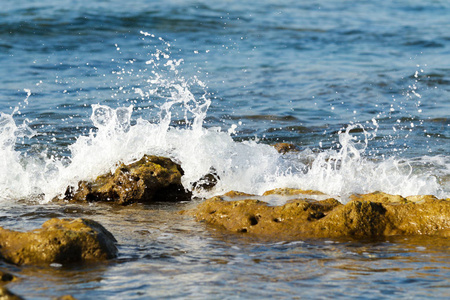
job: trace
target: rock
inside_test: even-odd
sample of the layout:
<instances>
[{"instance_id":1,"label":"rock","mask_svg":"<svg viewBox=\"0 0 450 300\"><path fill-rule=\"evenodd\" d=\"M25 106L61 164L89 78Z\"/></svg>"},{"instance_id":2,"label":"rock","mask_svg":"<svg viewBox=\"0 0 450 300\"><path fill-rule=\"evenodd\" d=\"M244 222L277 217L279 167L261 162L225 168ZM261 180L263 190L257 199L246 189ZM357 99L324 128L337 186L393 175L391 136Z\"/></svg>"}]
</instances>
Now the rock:
<instances>
[{"instance_id":1,"label":"rock","mask_svg":"<svg viewBox=\"0 0 450 300\"><path fill-rule=\"evenodd\" d=\"M11 292L5 287L0 286L0 300L20 300L24 299L16 295Z\"/></svg>"},{"instance_id":2,"label":"rock","mask_svg":"<svg viewBox=\"0 0 450 300\"><path fill-rule=\"evenodd\" d=\"M56 300L76 300L76 298L75 298L71 295L65 295L61 296L53 299Z\"/></svg>"},{"instance_id":3,"label":"rock","mask_svg":"<svg viewBox=\"0 0 450 300\"><path fill-rule=\"evenodd\" d=\"M42 228L27 232L21 232L4 229L0 227L0 257L6 261L18 265L27 264L34 264L69 263L89 261L100 261L114 258L117 254L116 241L112 234L106 230L103 226L93 220L85 219L66 219L66 220L54 218L49 220L42 225Z\"/></svg>"},{"instance_id":4,"label":"rock","mask_svg":"<svg viewBox=\"0 0 450 300\"><path fill-rule=\"evenodd\" d=\"M235 191L231 191L227 192L224 196L232 198L240 197L244 197L257 196L255 195L246 193Z\"/></svg>"},{"instance_id":5,"label":"rock","mask_svg":"<svg viewBox=\"0 0 450 300\"><path fill-rule=\"evenodd\" d=\"M293 144L289 143L277 143L272 146L280 153L283 154L290 152L298 152L299 150L297 146Z\"/></svg>"},{"instance_id":6,"label":"rock","mask_svg":"<svg viewBox=\"0 0 450 300\"><path fill-rule=\"evenodd\" d=\"M9 273L5 272L1 270L0 271L0 284L9 282L15 280L15 276Z\"/></svg>"},{"instance_id":7,"label":"rock","mask_svg":"<svg viewBox=\"0 0 450 300\"><path fill-rule=\"evenodd\" d=\"M407 199L399 195L392 195L381 192L375 192L373 193L360 195L360 194L350 196L350 200L363 201L367 201L385 203L408 203ZM420 196L415 196L418 197Z\"/></svg>"},{"instance_id":8,"label":"rock","mask_svg":"<svg viewBox=\"0 0 450 300\"><path fill-rule=\"evenodd\" d=\"M99 201L108 201L123 205L139 202L166 201L183 201L191 199L191 194L185 190L181 182L183 171L181 167L168 158L145 155L138 161L129 165L121 164L113 174L107 174L99 176L94 182L80 181L76 190L72 187L68 187L65 194L65 200L94 202Z\"/></svg>"},{"instance_id":9,"label":"rock","mask_svg":"<svg viewBox=\"0 0 450 300\"><path fill-rule=\"evenodd\" d=\"M285 196L298 195L326 195L320 191L310 190L295 189L289 188L278 188L280 189L275 189L267 191L263 193L263 196L274 195L281 195Z\"/></svg>"},{"instance_id":10,"label":"rock","mask_svg":"<svg viewBox=\"0 0 450 300\"><path fill-rule=\"evenodd\" d=\"M220 178L217 173L214 169L211 169L209 173L203 176L197 181L193 183L192 184L193 189L198 190L204 190L208 191L212 189L217 183Z\"/></svg>"},{"instance_id":11,"label":"rock","mask_svg":"<svg viewBox=\"0 0 450 300\"><path fill-rule=\"evenodd\" d=\"M290 200L282 206L271 206L264 201L252 199L234 201L225 201L230 196L216 196L201 203L195 208L184 213L194 216L198 220L232 232L248 233L260 236L278 239L325 238L351 237L356 238L369 238L394 235L419 235L423 234L450 237L450 201L437 199L432 196L411 197L412 201L402 197L380 193L374 193L363 195L354 195L349 203L344 205L335 199L329 198L320 201L304 198L305 194L318 195L316 191L306 191L290 189L268 191L265 195L280 194L290 196L298 193L302 199Z\"/></svg>"}]
</instances>

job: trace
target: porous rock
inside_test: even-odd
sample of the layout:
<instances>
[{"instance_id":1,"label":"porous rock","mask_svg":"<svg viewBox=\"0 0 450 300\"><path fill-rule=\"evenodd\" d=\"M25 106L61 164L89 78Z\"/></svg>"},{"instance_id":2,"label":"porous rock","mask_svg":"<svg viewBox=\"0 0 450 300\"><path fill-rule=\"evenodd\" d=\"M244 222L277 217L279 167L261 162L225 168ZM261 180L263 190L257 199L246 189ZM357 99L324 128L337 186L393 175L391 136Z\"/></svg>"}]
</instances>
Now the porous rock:
<instances>
[{"instance_id":1,"label":"porous rock","mask_svg":"<svg viewBox=\"0 0 450 300\"><path fill-rule=\"evenodd\" d=\"M181 178L184 173L180 165L175 163L168 158L156 156L144 155L140 160L127 165L121 164L113 174L110 173L99 176L92 182L82 181L78 183L78 188L68 187L65 194L65 200L94 202L99 201L108 201L122 205L126 205L136 202L142 202L146 203L154 201L181 201L190 200L191 194L185 190L181 182Z\"/></svg>"},{"instance_id":2,"label":"porous rock","mask_svg":"<svg viewBox=\"0 0 450 300\"><path fill-rule=\"evenodd\" d=\"M0 258L10 263L19 265L26 264L34 264L69 263L89 261L100 261L114 258L117 254L116 241L113 235L100 224L92 220L86 219L59 219L55 218L49 220L42 225L42 228L26 232L22 232L4 229L0 227Z\"/></svg>"},{"instance_id":3,"label":"porous rock","mask_svg":"<svg viewBox=\"0 0 450 300\"><path fill-rule=\"evenodd\" d=\"M272 206L261 200L264 196L254 199L249 199L234 201L226 201L227 196L218 196L208 199L201 203L195 208L184 213L194 216L199 221L203 221L214 226L233 232L249 233L255 235L280 239L343 237L362 238L369 238L394 235L418 235L422 234L442 236L450 236L450 201L436 198L432 196L419 196L405 198L378 192L364 195L354 195L348 203L344 205L334 198L328 198L320 201L308 198L308 195L324 195L319 192L288 189L268 191L265 195L271 195L278 192L285 195L299 195L298 199L290 200L282 206Z\"/></svg>"}]
</instances>

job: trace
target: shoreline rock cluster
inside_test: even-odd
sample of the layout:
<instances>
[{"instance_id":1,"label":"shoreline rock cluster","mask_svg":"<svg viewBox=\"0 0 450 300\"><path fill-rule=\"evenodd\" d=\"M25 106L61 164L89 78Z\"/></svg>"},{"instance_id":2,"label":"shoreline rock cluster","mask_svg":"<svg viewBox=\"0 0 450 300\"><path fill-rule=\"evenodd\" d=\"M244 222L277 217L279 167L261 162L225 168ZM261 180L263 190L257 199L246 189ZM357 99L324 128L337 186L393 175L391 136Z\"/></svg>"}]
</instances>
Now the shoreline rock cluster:
<instances>
[{"instance_id":1,"label":"shoreline rock cluster","mask_svg":"<svg viewBox=\"0 0 450 300\"><path fill-rule=\"evenodd\" d=\"M311 238L336 238L347 237L361 239L398 235L426 235L450 237L450 199L438 199L432 195L405 197L377 192L368 194L351 196L349 202L345 204L318 191L308 191L285 188L268 191L261 196L247 194L234 191L202 201L194 208L179 212L216 228L221 228L230 233L247 234L258 237L280 240L287 240ZM0 260L16 265L37 265L57 263L64 264L70 263L103 261L117 257L116 240L113 235L97 222L87 219L59 219L53 218L44 223L41 228L26 232L21 232L0 228ZM145 155L140 160L128 165L122 164L112 173L101 175L91 182L80 181L77 188L68 187L63 199L54 199L60 201L79 203L104 202L121 205L167 201L171 202L191 200L191 193L185 190L181 182L183 171L180 165L167 158L155 156ZM215 185L219 177L212 170L211 174L204 175L193 187L207 189ZM3 285L14 280L14 276L8 273L0 272ZM284 199L283 205L273 206L269 204L270 198L275 196ZM280 152L295 151L289 144L280 144ZM9 295L7 289L1 285L0 295ZM17 297L11 293L9 297Z\"/></svg>"}]
</instances>

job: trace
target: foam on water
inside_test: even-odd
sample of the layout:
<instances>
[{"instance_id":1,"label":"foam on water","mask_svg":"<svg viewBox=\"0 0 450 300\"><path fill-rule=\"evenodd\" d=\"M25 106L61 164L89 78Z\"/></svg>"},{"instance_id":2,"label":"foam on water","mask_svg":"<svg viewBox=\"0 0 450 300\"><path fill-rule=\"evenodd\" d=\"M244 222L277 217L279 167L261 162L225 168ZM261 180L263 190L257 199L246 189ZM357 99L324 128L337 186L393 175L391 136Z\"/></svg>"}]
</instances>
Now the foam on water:
<instances>
[{"instance_id":1,"label":"foam on water","mask_svg":"<svg viewBox=\"0 0 450 300\"><path fill-rule=\"evenodd\" d=\"M29 139L40 132L33 131L26 123L17 125L12 114L2 113L0 117L0 199L4 201L23 198L34 199L46 202L63 193L68 185L76 186L79 180L91 180L102 173L114 171L119 162L129 163L149 154L167 156L180 163L185 172L182 180L186 189L193 190L193 184L206 174L214 172L219 179L217 185L210 191L194 190L194 196L206 197L234 190L256 194L260 194L269 189L287 187L318 190L337 197L345 202L350 194L378 191L402 195L431 194L441 197L449 197L448 177L450 161L445 157L427 157L410 160L383 157L373 158L365 154L368 143L377 135L377 120L372 120L375 127L370 133L360 124L352 124L337 134L340 148L320 151L304 150L300 152L281 155L271 146L259 143L255 140L240 142L233 140L232 135L238 127L234 125L230 128L205 128L204 123L207 111L211 103L204 83L197 78L187 80L177 72L183 61L171 59L169 54L158 50L146 64L153 67L146 86L133 89L145 101L151 102L156 97L165 100L158 107L159 120L153 123L141 115L135 120L133 113L138 109L132 105L115 108L99 104L92 105L91 121L95 128L86 135L81 135L69 148L71 154L68 160L47 155L45 151L33 157L15 150L18 139ZM173 112L184 115L184 126L173 126ZM362 140L352 135L351 130L358 128L363 130ZM205 91L203 95L197 96L191 91L194 87Z\"/></svg>"},{"instance_id":2,"label":"foam on water","mask_svg":"<svg viewBox=\"0 0 450 300\"><path fill-rule=\"evenodd\" d=\"M411 162L391 158L380 160L374 160L364 157L364 148L358 149L353 141L350 133L351 125L339 137L341 150L328 150L316 153L308 149L298 153L282 156L273 147L253 141L235 142L228 132L215 128L206 129L202 127L178 128L168 127L165 122L154 124L139 117L135 125L131 125L133 106L114 109L103 105L94 105L91 120L98 130L92 130L88 136L80 136L70 148L72 155L68 165L55 158L45 158L25 157L13 149L16 139L20 135L31 134L25 123L17 127L11 115L2 114L0 120L2 130L0 135L2 148L1 199L31 197L41 194L45 195L44 202L64 192L67 185L75 185L80 180L90 180L103 173L113 171L119 162L129 163L147 153L170 157L181 164L185 172L183 183L187 189L192 189L192 184L213 169L220 179L213 191L194 191L199 196L208 196L234 190L257 194L273 188L287 187L317 190L340 197L344 201L349 194L379 191L406 196L416 194L434 194L442 197L446 195L444 189L439 183L437 177L430 172L415 173ZM433 157L435 165L449 164Z\"/></svg>"}]
</instances>

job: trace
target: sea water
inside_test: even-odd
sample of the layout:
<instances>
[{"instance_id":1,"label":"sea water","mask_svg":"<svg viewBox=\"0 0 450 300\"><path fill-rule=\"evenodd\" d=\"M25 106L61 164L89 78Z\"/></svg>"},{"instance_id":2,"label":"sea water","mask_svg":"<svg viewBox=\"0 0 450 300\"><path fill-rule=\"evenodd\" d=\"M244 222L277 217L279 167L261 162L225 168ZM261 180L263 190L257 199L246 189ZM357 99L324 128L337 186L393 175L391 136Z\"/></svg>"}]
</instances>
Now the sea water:
<instances>
[{"instance_id":1,"label":"sea water","mask_svg":"<svg viewBox=\"0 0 450 300\"><path fill-rule=\"evenodd\" d=\"M0 16L0 197L6 225L21 229L42 223L54 208L48 202L64 193L66 187L111 171L121 162L130 163L147 154L166 156L181 164L184 171L183 186L199 198L208 197L234 190L259 195L269 189L286 187L317 190L333 196L345 203L351 194L379 191L402 195L430 194L440 198L450 198L450 102L448 53L450 45L449 4L444 1L406 1L367 3L340 1L264 1L254 4L231 1L216 3L201 1L127 1L44 1L3 2ZM194 183L212 171L220 178L212 190L193 189ZM270 145L287 141L298 146L299 151L281 155ZM36 205L32 213L21 205L22 201ZM284 285L288 296L297 289ZM277 256L278 249L268 245L269 252ZM119 226L110 220L105 220L113 229ZM136 250L137 237L128 247ZM155 287L144 287L142 291L154 291ZM232 287L222 287L223 294ZM122 249L122 255L133 252ZM144 260L150 267L153 260Z\"/></svg>"}]
</instances>

